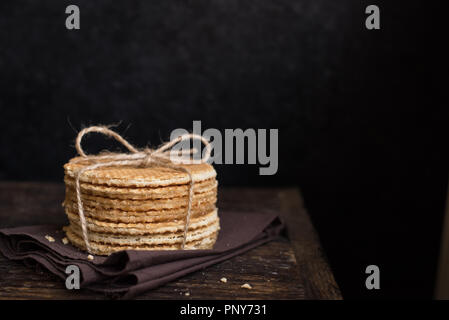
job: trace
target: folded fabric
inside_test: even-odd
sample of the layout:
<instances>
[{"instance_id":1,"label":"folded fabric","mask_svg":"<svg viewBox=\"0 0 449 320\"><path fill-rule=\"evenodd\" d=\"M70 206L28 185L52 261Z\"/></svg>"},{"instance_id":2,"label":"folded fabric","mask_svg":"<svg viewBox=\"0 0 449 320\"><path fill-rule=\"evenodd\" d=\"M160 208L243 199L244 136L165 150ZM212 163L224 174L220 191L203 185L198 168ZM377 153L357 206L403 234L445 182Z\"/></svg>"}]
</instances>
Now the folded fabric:
<instances>
[{"instance_id":1,"label":"folded fabric","mask_svg":"<svg viewBox=\"0 0 449 320\"><path fill-rule=\"evenodd\" d=\"M101 256L95 256L93 260L89 260L86 252L81 251L70 244L63 244L62 239L64 235L61 226L42 225L0 229L0 252L7 258L13 260L21 260L28 264L38 264L65 280L68 275L65 272L67 266L74 265L79 267L81 275L80 287L101 292L114 297L130 298L190 273L204 268L243 253L268 241L278 238L283 234L284 226L277 213L272 211L258 212L225 211L220 213L221 228L217 242L212 250L186 250L144 251L128 250L115 253L107 257ZM55 238L54 243L47 240L46 235Z\"/></svg>"}]
</instances>

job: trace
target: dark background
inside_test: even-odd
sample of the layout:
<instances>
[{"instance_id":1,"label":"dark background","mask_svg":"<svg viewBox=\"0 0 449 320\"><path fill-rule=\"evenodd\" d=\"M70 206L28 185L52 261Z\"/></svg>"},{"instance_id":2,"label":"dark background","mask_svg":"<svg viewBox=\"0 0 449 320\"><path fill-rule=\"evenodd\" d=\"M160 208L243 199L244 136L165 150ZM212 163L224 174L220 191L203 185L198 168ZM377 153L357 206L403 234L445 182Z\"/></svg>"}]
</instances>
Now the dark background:
<instances>
[{"instance_id":1,"label":"dark background","mask_svg":"<svg viewBox=\"0 0 449 320\"><path fill-rule=\"evenodd\" d=\"M192 129L192 120L201 120L204 128L279 128L279 174L270 177L258 175L258 166L218 165L220 185L281 186L299 186L345 298L432 298L448 177L447 124L449 120L447 86L447 52L443 46L447 39L444 11L434 2L332 1L275 0L259 1L238 0L154 1L47 1L0 1L0 180L63 180L62 165L76 153L73 145L77 130L88 125L121 123L116 129L137 146L157 145L169 138L170 131L176 128ZM379 265L381 272L381 291L365 290L365 267L370 264ZM370 31L365 28L365 7L374 3L381 8L381 30ZM81 11L81 30L70 31L65 28L65 6L77 4ZM89 152L115 145L93 136L85 143Z\"/></svg>"}]
</instances>

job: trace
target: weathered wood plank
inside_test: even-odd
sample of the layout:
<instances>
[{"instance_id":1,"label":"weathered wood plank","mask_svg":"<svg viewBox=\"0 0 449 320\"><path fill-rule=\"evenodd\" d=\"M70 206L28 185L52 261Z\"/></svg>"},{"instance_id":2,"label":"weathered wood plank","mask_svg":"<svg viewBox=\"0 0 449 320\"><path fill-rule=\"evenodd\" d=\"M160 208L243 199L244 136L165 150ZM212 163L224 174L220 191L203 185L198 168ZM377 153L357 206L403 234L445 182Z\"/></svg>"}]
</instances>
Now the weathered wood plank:
<instances>
[{"instance_id":1,"label":"weathered wood plank","mask_svg":"<svg viewBox=\"0 0 449 320\"><path fill-rule=\"evenodd\" d=\"M303 286L299 279L295 265L295 257L288 243L276 241L257 248L247 253L194 273L139 296L138 299L254 299L298 299L305 298ZM62 280L55 276L43 270L32 270L18 262L12 262L0 256L0 299L102 299L108 297L85 290L73 291L66 290ZM240 287L243 283L249 283L254 289L247 290ZM219 280L224 276L229 280L225 284ZM184 295L188 292L189 296Z\"/></svg>"},{"instance_id":2,"label":"weathered wood plank","mask_svg":"<svg viewBox=\"0 0 449 320\"><path fill-rule=\"evenodd\" d=\"M296 189L287 189L279 191L279 195L281 202L281 215L288 227L288 235L293 247L297 261L297 267L305 285L306 296L315 299L341 299L341 293L328 264L324 253L321 248L318 236L315 231L309 217L305 212L300 194Z\"/></svg>"}]
</instances>

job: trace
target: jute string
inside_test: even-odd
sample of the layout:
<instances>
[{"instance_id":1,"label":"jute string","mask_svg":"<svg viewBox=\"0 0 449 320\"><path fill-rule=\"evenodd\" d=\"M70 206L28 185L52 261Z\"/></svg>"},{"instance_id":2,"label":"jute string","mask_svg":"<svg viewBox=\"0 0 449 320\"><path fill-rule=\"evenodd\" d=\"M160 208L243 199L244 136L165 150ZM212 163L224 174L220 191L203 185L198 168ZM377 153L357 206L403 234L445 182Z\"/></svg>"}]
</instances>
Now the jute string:
<instances>
[{"instance_id":1,"label":"jute string","mask_svg":"<svg viewBox=\"0 0 449 320\"><path fill-rule=\"evenodd\" d=\"M137 149L117 133L104 126L91 126L80 131L76 139L76 149L81 158L72 160L73 163L89 160L92 164L84 167L77 171L75 177L77 203L83 238L87 251L91 254L91 249L81 193L80 182L80 177L87 171L94 170L102 167L115 166L128 166L145 167L156 166L169 168L186 173L189 178L188 202L181 249L185 248L191 213L193 194L194 181L190 170L182 166L182 164L197 164L207 162L210 158L211 150L211 146L208 140L201 136L196 134L188 134L182 135L164 144L157 149L146 148L142 150ZM131 153L111 153L99 155L86 155L81 145L83 136L91 132L97 132L113 138L119 142L128 149ZM200 140L205 146L205 150L200 159L192 159L191 155L199 151L194 148L191 148L187 150L183 150L182 154L176 153L171 149L177 144L188 140Z\"/></svg>"}]
</instances>

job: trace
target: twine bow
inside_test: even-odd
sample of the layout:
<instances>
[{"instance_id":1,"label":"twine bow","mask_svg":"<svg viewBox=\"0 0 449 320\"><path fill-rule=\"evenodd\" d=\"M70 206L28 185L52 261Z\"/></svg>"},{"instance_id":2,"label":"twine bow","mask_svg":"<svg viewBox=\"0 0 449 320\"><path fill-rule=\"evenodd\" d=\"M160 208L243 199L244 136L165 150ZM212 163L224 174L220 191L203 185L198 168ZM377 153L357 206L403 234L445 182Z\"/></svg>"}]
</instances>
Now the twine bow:
<instances>
[{"instance_id":1,"label":"twine bow","mask_svg":"<svg viewBox=\"0 0 449 320\"><path fill-rule=\"evenodd\" d=\"M204 163L209 160L211 152L211 146L208 140L201 136L196 134L188 134L182 135L164 144L157 149L151 149L147 148L139 150L133 146L120 135L106 127L102 126L91 126L80 131L76 139L76 149L81 158L71 162L78 162L86 160L90 160L95 163L84 167L78 171L75 176L76 192L78 211L82 229L83 239L85 243L87 251L91 254L91 248L88 235L86 221L80 187L80 177L87 171L109 166L127 166L132 165L141 167L158 166L165 167L184 172L189 176L189 196L181 249L184 249L190 220L193 195L193 189L194 183L191 172L181 164ZM128 149L131 153L114 153L102 155L86 155L81 146L82 137L91 132L97 132L113 138L119 142ZM191 155L199 151L193 147L184 151L180 157L179 153L175 154L172 149L176 144L188 140L200 140L205 146L205 152L200 159L192 159Z\"/></svg>"}]
</instances>

